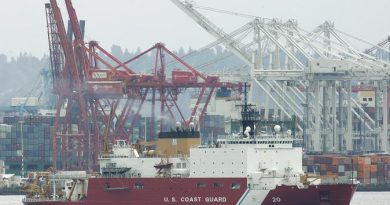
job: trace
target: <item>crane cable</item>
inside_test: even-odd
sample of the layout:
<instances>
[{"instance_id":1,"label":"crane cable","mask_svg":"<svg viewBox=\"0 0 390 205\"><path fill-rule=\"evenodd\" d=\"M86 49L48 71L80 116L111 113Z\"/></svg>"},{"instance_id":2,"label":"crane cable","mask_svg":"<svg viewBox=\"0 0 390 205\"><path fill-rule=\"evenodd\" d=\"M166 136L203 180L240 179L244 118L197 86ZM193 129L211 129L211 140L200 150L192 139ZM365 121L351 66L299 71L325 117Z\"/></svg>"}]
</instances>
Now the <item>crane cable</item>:
<instances>
[{"instance_id":1,"label":"crane cable","mask_svg":"<svg viewBox=\"0 0 390 205\"><path fill-rule=\"evenodd\" d=\"M196 4L192 4L192 7L195 8L203 10L211 11L212 12L225 14L234 16L238 16L240 17L254 19L267 20L271 20L273 19L258 16L254 15L237 12L226 10L218 9L210 7L208 7Z\"/></svg>"}]
</instances>

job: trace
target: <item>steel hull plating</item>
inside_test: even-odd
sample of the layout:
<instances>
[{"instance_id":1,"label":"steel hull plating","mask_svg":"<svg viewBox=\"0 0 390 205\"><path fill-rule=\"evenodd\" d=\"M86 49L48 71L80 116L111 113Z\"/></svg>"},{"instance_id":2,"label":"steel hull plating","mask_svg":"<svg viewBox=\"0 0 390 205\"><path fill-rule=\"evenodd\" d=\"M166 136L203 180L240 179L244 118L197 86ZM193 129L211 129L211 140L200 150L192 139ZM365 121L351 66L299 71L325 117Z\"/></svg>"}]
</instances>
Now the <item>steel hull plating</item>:
<instances>
[{"instance_id":1,"label":"steel hull plating","mask_svg":"<svg viewBox=\"0 0 390 205\"><path fill-rule=\"evenodd\" d=\"M87 198L82 201L35 201L32 199L24 201L24 205L71 205L132 205L189 204L248 204L244 199L248 191L246 178L169 178L165 179L149 178L133 178L129 179L119 178L91 178L88 183L88 189ZM279 186L275 189L270 191L264 190L265 195L261 201L249 204L266 205L276 204L283 205L348 205L356 189L356 185L342 184L326 185L311 186L301 189L295 186ZM240 184L239 188L236 184Z\"/></svg>"}]
</instances>

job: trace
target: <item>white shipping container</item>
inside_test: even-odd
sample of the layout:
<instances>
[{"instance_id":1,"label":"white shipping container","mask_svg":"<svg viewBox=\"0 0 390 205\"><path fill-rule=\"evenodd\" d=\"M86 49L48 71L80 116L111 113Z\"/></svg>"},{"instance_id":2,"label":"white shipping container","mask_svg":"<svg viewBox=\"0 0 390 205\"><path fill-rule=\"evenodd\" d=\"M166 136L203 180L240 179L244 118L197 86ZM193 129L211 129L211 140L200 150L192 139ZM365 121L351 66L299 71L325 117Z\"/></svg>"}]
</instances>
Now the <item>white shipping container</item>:
<instances>
[{"instance_id":1,"label":"white shipping container","mask_svg":"<svg viewBox=\"0 0 390 205\"><path fill-rule=\"evenodd\" d=\"M338 168L338 172L345 172L345 165L339 165Z\"/></svg>"},{"instance_id":2,"label":"white shipping container","mask_svg":"<svg viewBox=\"0 0 390 205\"><path fill-rule=\"evenodd\" d=\"M0 138L6 138L6 133L4 132L0 132Z\"/></svg>"},{"instance_id":3,"label":"white shipping container","mask_svg":"<svg viewBox=\"0 0 390 205\"><path fill-rule=\"evenodd\" d=\"M306 174L307 170L307 166L302 166L303 173L304 171Z\"/></svg>"},{"instance_id":4,"label":"white shipping container","mask_svg":"<svg viewBox=\"0 0 390 205\"><path fill-rule=\"evenodd\" d=\"M354 177L352 178L357 178L357 171L346 171L345 174L346 177L350 178Z\"/></svg>"},{"instance_id":5,"label":"white shipping container","mask_svg":"<svg viewBox=\"0 0 390 205\"><path fill-rule=\"evenodd\" d=\"M10 133L11 131L11 129L12 125L4 124L0 124L0 132L3 133Z\"/></svg>"},{"instance_id":6,"label":"white shipping container","mask_svg":"<svg viewBox=\"0 0 390 205\"><path fill-rule=\"evenodd\" d=\"M39 106L39 102L37 97L16 97L11 99L11 106Z\"/></svg>"}]
</instances>

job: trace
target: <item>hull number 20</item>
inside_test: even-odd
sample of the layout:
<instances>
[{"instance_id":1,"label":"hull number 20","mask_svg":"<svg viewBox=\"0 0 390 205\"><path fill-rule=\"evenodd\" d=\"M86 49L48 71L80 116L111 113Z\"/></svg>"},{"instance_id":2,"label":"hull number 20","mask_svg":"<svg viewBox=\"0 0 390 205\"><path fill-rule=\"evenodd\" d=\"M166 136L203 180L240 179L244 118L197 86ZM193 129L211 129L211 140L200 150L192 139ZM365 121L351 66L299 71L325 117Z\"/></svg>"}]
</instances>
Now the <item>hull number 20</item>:
<instances>
[{"instance_id":1,"label":"hull number 20","mask_svg":"<svg viewBox=\"0 0 390 205\"><path fill-rule=\"evenodd\" d=\"M279 197L272 197L272 201L273 203L277 203L281 202L281 198Z\"/></svg>"}]
</instances>

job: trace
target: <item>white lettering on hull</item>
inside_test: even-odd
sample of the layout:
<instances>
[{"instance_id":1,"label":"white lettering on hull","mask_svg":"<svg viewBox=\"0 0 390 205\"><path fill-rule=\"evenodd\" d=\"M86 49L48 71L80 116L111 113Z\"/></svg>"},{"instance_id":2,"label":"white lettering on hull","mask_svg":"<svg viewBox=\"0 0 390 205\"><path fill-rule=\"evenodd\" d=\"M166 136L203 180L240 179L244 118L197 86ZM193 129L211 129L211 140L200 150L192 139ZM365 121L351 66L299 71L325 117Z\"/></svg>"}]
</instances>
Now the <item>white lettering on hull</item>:
<instances>
[{"instance_id":1,"label":"white lettering on hull","mask_svg":"<svg viewBox=\"0 0 390 205\"><path fill-rule=\"evenodd\" d=\"M222 204L227 202L227 198L225 197L210 196L206 197L192 196L183 196L179 198L179 200L180 202L185 203L222 203ZM178 202L175 197L163 197L163 202L166 203L174 203Z\"/></svg>"}]
</instances>

